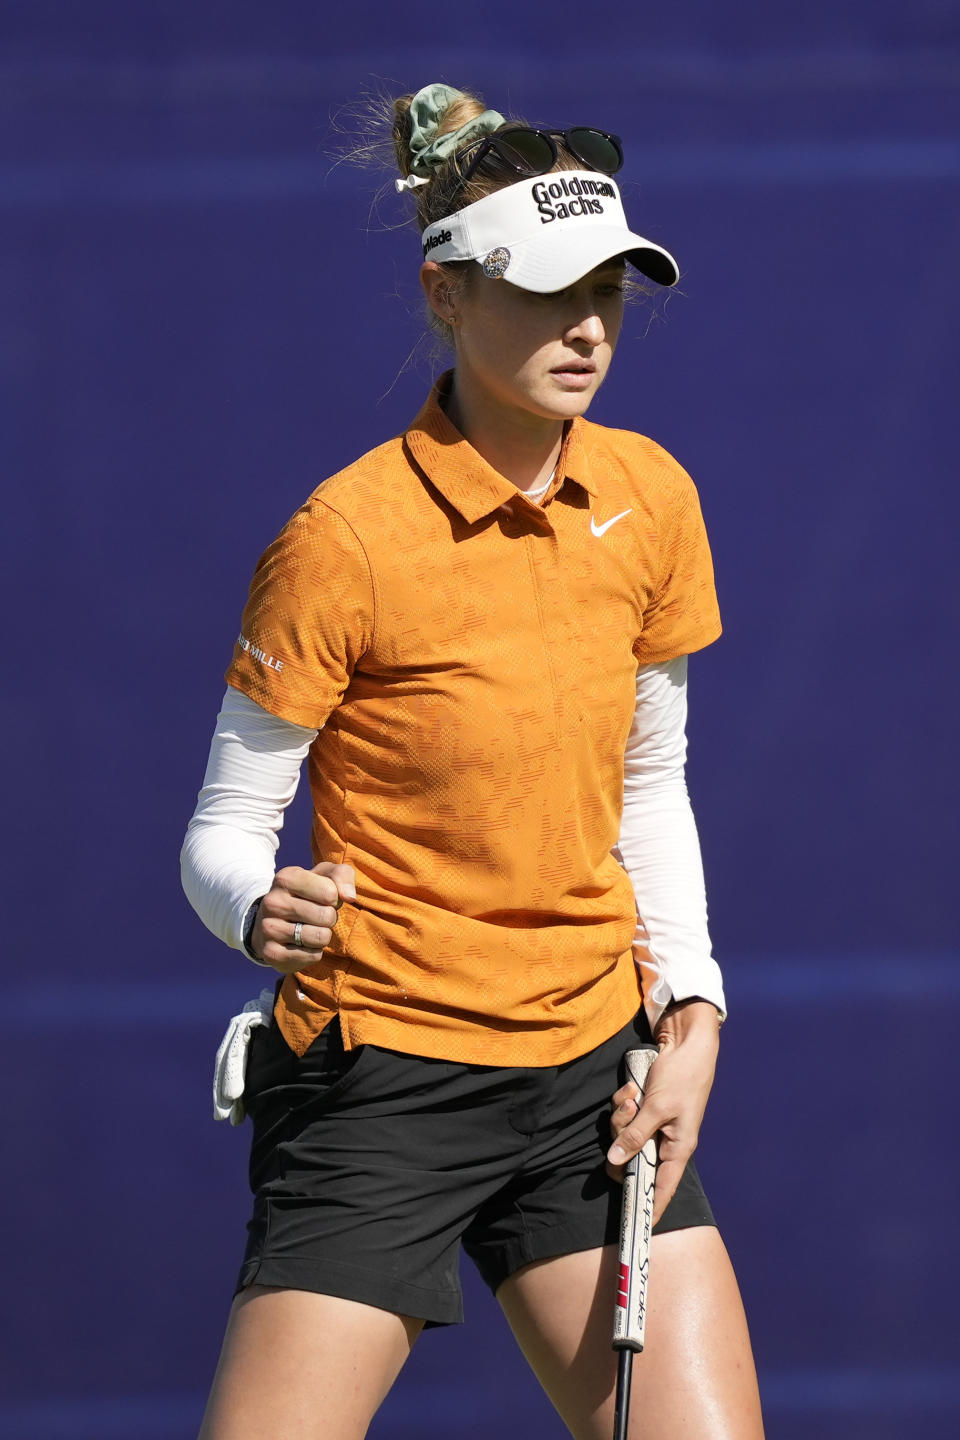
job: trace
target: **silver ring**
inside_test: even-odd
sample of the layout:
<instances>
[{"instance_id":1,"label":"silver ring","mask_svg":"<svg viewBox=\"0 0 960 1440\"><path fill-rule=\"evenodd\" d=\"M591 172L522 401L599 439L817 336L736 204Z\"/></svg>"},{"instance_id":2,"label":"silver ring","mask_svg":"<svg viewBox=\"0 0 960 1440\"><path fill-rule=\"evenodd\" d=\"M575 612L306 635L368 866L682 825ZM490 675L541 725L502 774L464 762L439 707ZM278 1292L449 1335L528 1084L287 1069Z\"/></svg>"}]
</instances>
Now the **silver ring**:
<instances>
[{"instance_id":1,"label":"silver ring","mask_svg":"<svg viewBox=\"0 0 960 1440\"><path fill-rule=\"evenodd\" d=\"M293 947L299 949L301 946L301 942L303 926L302 922L297 922L294 927L293 942Z\"/></svg>"}]
</instances>

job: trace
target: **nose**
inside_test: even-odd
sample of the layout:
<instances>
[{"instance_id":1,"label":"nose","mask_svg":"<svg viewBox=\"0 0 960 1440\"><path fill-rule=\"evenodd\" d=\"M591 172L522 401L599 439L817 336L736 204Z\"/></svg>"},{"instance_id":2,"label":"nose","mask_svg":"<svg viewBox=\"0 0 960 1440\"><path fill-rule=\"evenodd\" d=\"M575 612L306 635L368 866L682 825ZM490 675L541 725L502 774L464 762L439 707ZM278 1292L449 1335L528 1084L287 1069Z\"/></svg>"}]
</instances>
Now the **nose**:
<instances>
[{"instance_id":1,"label":"nose","mask_svg":"<svg viewBox=\"0 0 960 1440\"><path fill-rule=\"evenodd\" d=\"M570 323L563 338L568 341L578 340L592 347L596 347L602 343L605 337L605 331L602 319L594 309L582 312L577 319Z\"/></svg>"}]
</instances>

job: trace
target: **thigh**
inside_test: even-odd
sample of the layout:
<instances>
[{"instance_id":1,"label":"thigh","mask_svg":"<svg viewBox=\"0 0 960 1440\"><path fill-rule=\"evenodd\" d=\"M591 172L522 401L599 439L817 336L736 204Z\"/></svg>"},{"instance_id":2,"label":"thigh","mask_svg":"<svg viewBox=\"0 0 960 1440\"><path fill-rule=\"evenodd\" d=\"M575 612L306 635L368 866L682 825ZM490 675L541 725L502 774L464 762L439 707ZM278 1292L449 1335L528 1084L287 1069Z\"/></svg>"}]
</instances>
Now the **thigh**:
<instances>
[{"instance_id":1,"label":"thigh","mask_svg":"<svg viewBox=\"0 0 960 1440\"><path fill-rule=\"evenodd\" d=\"M718 1231L710 1225L657 1234L652 1240L645 1351L634 1360L630 1440L760 1440L763 1432L755 1372L743 1308L733 1270ZM606 1440L612 1434L616 1360L611 1344L617 1251L611 1246L531 1264L506 1280L496 1295L530 1365L576 1440Z\"/></svg>"},{"instance_id":2,"label":"thigh","mask_svg":"<svg viewBox=\"0 0 960 1440\"><path fill-rule=\"evenodd\" d=\"M296 1436L298 1440L361 1440L408 1354L423 1322L340 1298L303 1291L250 1287L235 1300L199 1440L270 1440Z\"/></svg>"}]
</instances>

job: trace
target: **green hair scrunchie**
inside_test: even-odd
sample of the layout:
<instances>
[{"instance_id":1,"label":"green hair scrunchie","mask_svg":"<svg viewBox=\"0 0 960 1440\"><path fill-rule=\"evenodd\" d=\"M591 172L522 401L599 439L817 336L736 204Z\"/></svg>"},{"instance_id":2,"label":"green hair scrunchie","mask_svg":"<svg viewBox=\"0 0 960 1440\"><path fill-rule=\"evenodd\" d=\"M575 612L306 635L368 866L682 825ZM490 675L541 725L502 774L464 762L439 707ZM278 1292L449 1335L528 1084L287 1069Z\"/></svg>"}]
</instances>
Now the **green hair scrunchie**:
<instances>
[{"instance_id":1,"label":"green hair scrunchie","mask_svg":"<svg viewBox=\"0 0 960 1440\"><path fill-rule=\"evenodd\" d=\"M466 141L491 133L504 123L504 116L494 110L487 110L454 131L438 136L437 131L440 119L451 103L463 92L440 82L423 88L415 95L410 105L411 129L409 145L411 159L410 174L426 179Z\"/></svg>"}]
</instances>

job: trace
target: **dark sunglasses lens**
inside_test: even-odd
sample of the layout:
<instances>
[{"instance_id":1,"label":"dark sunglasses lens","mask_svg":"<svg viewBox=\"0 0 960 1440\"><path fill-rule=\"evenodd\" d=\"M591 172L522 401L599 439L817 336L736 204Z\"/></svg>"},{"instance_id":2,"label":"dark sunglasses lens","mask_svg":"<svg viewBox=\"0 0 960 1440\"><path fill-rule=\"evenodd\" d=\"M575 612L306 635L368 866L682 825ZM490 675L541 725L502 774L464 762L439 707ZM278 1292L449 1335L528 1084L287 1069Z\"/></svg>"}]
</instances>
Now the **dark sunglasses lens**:
<instances>
[{"instance_id":1,"label":"dark sunglasses lens","mask_svg":"<svg viewBox=\"0 0 960 1440\"><path fill-rule=\"evenodd\" d=\"M591 169L610 175L615 174L623 165L623 156L619 143L613 138L593 129L581 127L567 131L567 143L573 154Z\"/></svg>"},{"instance_id":2,"label":"dark sunglasses lens","mask_svg":"<svg viewBox=\"0 0 960 1440\"><path fill-rule=\"evenodd\" d=\"M533 130L514 129L498 133L493 137L495 149L502 159L521 173L533 175L547 173L555 163L556 155L549 138Z\"/></svg>"}]
</instances>

